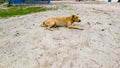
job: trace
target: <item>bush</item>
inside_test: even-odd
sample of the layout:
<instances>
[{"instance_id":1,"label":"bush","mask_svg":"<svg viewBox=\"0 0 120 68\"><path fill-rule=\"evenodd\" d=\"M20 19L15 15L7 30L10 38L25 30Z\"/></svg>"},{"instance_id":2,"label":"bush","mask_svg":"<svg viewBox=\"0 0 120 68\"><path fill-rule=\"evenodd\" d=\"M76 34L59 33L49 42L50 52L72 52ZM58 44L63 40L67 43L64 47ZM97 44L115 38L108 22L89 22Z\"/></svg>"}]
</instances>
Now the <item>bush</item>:
<instances>
[{"instance_id":1,"label":"bush","mask_svg":"<svg viewBox=\"0 0 120 68\"><path fill-rule=\"evenodd\" d=\"M0 0L0 3L4 3L4 0Z\"/></svg>"}]
</instances>

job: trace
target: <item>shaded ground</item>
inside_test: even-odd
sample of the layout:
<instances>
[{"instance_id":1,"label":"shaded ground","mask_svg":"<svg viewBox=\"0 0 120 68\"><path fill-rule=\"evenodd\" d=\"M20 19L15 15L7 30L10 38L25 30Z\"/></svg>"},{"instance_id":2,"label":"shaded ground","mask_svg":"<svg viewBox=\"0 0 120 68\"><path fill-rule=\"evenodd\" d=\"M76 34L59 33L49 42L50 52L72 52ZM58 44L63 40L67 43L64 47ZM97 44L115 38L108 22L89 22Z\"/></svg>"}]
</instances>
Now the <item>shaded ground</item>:
<instances>
[{"instance_id":1,"label":"shaded ground","mask_svg":"<svg viewBox=\"0 0 120 68\"><path fill-rule=\"evenodd\" d=\"M112 4L108 3L104 4L84 4L76 3L72 4L64 4L63 5L51 4L51 6L57 7L61 8L55 11L49 11L21 16L13 17L6 19L0 19L0 68L119 68L120 66L120 17L119 19L120 13L120 8L119 4ZM75 13L79 13L79 15L82 21L81 23L76 23L75 25L85 29L84 30L80 30L70 29L63 27L53 29L53 31L45 30L44 28L40 27L39 26L40 22L50 17L57 17L68 16ZM90 22L90 26L87 25L87 22Z\"/></svg>"}]
</instances>

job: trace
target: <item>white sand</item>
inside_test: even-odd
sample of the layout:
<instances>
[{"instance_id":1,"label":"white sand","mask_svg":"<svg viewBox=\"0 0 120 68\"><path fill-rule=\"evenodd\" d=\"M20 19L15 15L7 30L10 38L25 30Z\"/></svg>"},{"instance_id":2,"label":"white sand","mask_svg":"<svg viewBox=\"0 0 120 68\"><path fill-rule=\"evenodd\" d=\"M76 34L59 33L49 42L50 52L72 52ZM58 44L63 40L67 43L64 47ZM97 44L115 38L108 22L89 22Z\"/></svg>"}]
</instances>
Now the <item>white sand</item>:
<instances>
[{"instance_id":1,"label":"white sand","mask_svg":"<svg viewBox=\"0 0 120 68\"><path fill-rule=\"evenodd\" d=\"M120 68L120 4L116 4L116 3L112 4L108 3L104 4L82 4L76 3L78 4L60 4L56 5L52 4L55 6L59 6L60 8L59 10L53 11L49 11L37 13L21 16L13 17L6 19L0 19L0 68ZM53 29L53 31L45 30L44 28L40 27L39 28L40 21L41 22L50 17L57 17L68 16L75 13L79 13L79 15L82 21L81 23L76 23L75 25L85 29L83 30L70 29L63 27ZM86 22L90 22L91 24L89 27Z\"/></svg>"}]
</instances>

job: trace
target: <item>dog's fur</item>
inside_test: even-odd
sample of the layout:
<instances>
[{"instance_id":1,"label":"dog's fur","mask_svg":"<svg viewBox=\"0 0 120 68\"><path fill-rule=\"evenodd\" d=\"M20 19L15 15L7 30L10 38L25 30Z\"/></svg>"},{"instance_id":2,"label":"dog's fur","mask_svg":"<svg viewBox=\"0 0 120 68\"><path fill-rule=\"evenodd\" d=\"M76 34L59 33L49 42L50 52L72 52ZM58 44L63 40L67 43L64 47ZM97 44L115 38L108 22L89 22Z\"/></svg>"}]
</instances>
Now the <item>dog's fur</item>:
<instances>
[{"instance_id":1,"label":"dog's fur","mask_svg":"<svg viewBox=\"0 0 120 68\"><path fill-rule=\"evenodd\" d=\"M72 16L58 18L49 18L43 22L40 26L42 27L46 27L44 28L49 29L53 27L58 27L62 26L70 28L79 29L81 29L75 26L73 26L73 23L76 22L81 22L81 21L77 15L70 15Z\"/></svg>"}]
</instances>

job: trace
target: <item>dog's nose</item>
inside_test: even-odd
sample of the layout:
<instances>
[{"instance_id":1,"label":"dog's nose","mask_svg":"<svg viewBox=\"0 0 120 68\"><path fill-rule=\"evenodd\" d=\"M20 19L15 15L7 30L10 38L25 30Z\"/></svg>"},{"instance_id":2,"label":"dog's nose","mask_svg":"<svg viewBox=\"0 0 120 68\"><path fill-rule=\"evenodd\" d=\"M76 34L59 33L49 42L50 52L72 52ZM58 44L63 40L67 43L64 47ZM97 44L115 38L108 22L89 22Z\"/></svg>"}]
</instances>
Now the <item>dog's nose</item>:
<instances>
[{"instance_id":1,"label":"dog's nose","mask_svg":"<svg viewBox=\"0 0 120 68\"><path fill-rule=\"evenodd\" d=\"M78 21L81 22L81 20Z\"/></svg>"}]
</instances>

